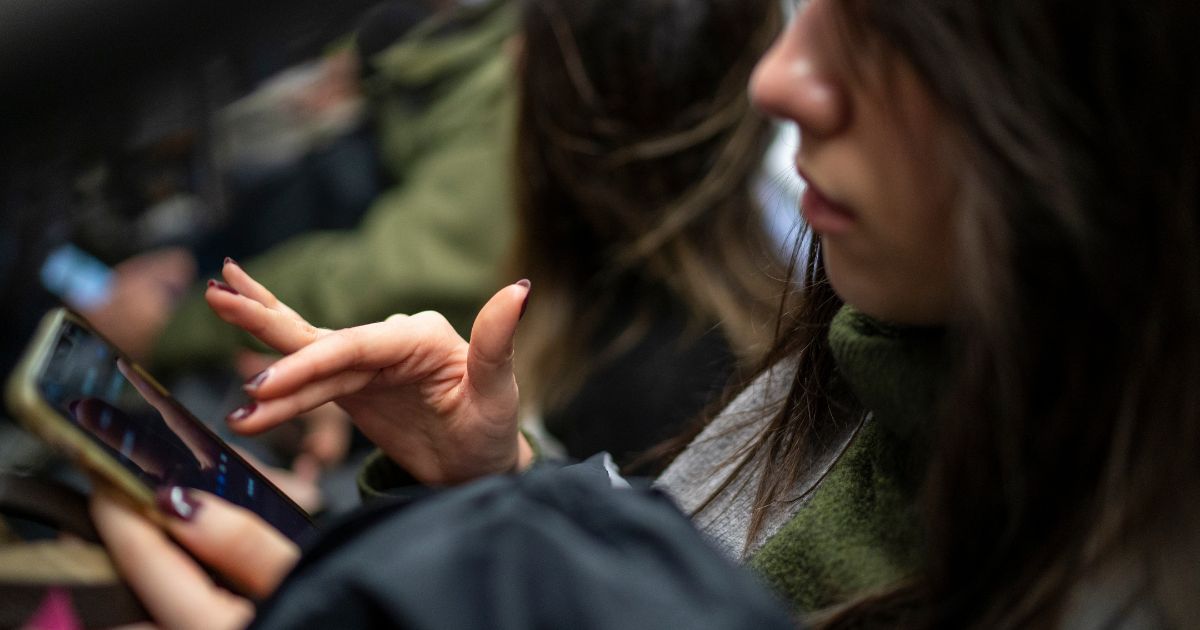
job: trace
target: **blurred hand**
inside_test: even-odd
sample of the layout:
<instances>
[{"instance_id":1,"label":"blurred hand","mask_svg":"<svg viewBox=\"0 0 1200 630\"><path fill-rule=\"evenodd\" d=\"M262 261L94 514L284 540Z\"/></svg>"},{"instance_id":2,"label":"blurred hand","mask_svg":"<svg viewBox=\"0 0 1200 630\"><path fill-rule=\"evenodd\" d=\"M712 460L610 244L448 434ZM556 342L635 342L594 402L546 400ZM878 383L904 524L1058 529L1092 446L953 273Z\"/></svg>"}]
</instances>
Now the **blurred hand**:
<instances>
[{"instance_id":1,"label":"blurred hand","mask_svg":"<svg viewBox=\"0 0 1200 630\"><path fill-rule=\"evenodd\" d=\"M173 311L176 303L196 277L195 261L187 250L180 248L166 248L145 253L126 260L114 268L112 291L110 298L104 305L82 311L88 321L119 348L138 360L146 359Z\"/></svg>"},{"instance_id":2,"label":"blurred hand","mask_svg":"<svg viewBox=\"0 0 1200 630\"><path fill-rule=\"evenodd\" d=\"M96 483L91 504L92 518L116 566L156 622L166 628L229 629L245 627L252 619L255 610L249 598L262 599L271 594L299 557L297 547L251 512L203 492L175 487L159 498L167 513L191 515L186 519L168 515L164 526L172 538L242 592L236 594L216 585L194 560L169 540L166 533L124 502L122 497L102 483Z\"/></svg>"},{"instance_id":3,"label":"blurred hand","mask_svg":"<svg viewBox=\"0 0 1200 630\"><path fill-rule=\"evenodd\" d=\"M318 483L321 469L313 463L299 463L291 469L269 466L244 449L233 447L239 455L300 507L311 515L320 511L324 505L324 498Z\"/></svg>"},{"instance_id":4,"label":"blurred hand","mask_svg":"<svg viewBox=\"0 0 1200 630\"><path fill-rule=\"evenodd\" d=\"M318 116L334 108L362 100L359 60L357 55L351 48L328 55L320 61L319 73L316 79L293 96L291 107L300 113L312 116Z\"/></svg>"},{"instance_id":5,"label":"blurred hand","mask_svg":"<svg viewBox=\"0 0 1200 630\"><path fill-rule=\"evenodd\" d=\"M335 403L325 403L300 416L298 420L305 425L305 432L293 468L299 473L309 462L321 469L330 469L341 463L349 452L352 436L352 420L348 414Z\"/></svg>"},{"instance_id":6,"label":"blurred hand","mask_svg":"<svg viewBox=\"0 0 1200 630\"><path fill-rule=\"evenodd\" d=\"M236 293L212 287L205 294L210 305L223 320L239 326L285 356L246 386L255 403L229 414L232 427L238 432L257 433L334 399L347 411L364 434L422 483L438 485L457 483L489 474L524 468L532 459L532 451L517 430L518 391L512 369L513 337L530 288L521 282L501 289L479 312L472 333L472 343L465 342L442 316L431 311L410 316L396 315L383 322L336 331L315 328L281 302L233 262L224 266L223 276Z\"/></svg>"},{"instance_id":7,"label":"blurred hand","mask_svg":"<svg viewBox=\"0 0 1200 630\"><path fill-rule=\"evenodd\" d=\"M218 452L216 452L206 431L181 413L177 407L171 403L169 398L149 383L135 368L122 359L118 359L117 364L118 370L137 391L142 398L158 412L166 428L187 447L201 470L210 469L217 465Z\"/></svg>"},{"instance_id":8,"label":"blurred hand","mask_svg":"<svg viewBox=\"0 0 1200 630\"><path fill-rule=\"evenodd\" d=\"M234 370L244 379L248 379L270 367L279 357L278 355L261 353L255 351L242 349L236 352L234 359Z\"/></svg>"}]
</instances>

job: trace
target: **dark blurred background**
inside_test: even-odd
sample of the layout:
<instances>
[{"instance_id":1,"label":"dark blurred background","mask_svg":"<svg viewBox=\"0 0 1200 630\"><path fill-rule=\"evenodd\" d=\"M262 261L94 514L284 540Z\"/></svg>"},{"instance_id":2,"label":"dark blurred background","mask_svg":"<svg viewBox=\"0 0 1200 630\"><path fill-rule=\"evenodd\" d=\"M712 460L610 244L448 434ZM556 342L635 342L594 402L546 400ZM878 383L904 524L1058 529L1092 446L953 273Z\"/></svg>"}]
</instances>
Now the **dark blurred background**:
<instances>
[{"instance_id":1,"label":"dark blurred background","mask_svg":"<svg viewBox=\"0 0 1200 630\"><path fill-rule=\"evenodd\" d=\"M46 121L50 116L101 108L119 117L122 106L161 75L197 82L218 80L224 89L242 90L292 62L311 56L336 37L349 31L370 1L364 0L333 2L264 0L250 3L225 0L186 2L175 0L7 0L0 4L0 85L4 85L6 124L25 125Z\"/></svg>"}]
</instances>

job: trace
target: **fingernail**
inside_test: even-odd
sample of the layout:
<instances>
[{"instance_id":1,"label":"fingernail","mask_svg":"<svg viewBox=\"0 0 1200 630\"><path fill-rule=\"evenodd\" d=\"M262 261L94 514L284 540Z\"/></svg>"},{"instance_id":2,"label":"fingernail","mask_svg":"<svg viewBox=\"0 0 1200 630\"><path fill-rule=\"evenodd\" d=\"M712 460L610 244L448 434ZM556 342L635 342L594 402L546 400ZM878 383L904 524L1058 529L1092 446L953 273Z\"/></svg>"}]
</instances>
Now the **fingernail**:
<instances>
[{"instance_id":1,"label":"fingernail","mask_svg":"<svg viewBox=\"0 0 1200 630\"><path fill-rule=\"evenodd\" d=\"M257 407L257 402L252 402L236 409L226 417L227 422L234 423L244 420L254 413Z\"/></svg>"},{"instance_id":2,"label":"fingernail","mask_svg":"<svg viewBox=\"0 0 1200 630\"><path fill-rule=\"evenodd\" d=\"M529 297L531 289L531 282L527 279L522 279L515 283L516 285L524 287L527 291L524 300L523 300L519 316L519 321L522 319L527 309L529 301Z\"/></svg>"},{"instance_id":3,"label":"fingernail","mask_svg":"<svg viewBox=\"0 0 1200 630\"><path fill-rule=\"evenodd\" d=\"M224 282L213 279L208 279L208 287L212 288L216 288L220 290L225 291L234 295L241 295L234 288Z\"/></svg>"},{"instance_id":4,"label":"fingernail","mask_svg":"<svg viewBox=\"0 0 1200 630\"><path fill-rule=\"evenodd\" d=\"M271 368L267 368L259 373L249 380L243 385L243 389L250 391L255 391L264 383L271 374L272 370Z\"/></svg>"},{"instance_id":5,"label":"fingernail","mask_svg":"<svg viewBox=\"0 0 1200 630\"><path fill-rule=\"evenodd\" d=\"M231 264L236 266L240 266L237 262L237 261L230 257L225 257L223 263L223 265L227 265Z\"/></svg>"},{"instance_id":6,"label":"fingernail","mask_svg":"<svg viewBox=\"0 0 1200 630\"><path fill-rule=\"evenodd\" d=\"M166 514L174 516L184 521L191 521L195 516L201 505L186 489L180 486L168 486L160 488L156 493L155 500L158 509Z\"/></svg>"}]
</instances>

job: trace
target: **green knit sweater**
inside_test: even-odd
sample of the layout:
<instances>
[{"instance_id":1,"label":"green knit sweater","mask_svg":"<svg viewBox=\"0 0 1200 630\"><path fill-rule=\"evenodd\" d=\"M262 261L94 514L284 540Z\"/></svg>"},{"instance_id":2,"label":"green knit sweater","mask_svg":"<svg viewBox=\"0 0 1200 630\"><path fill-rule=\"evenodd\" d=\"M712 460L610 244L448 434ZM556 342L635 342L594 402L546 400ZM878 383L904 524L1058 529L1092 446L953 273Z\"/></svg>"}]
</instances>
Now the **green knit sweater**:
<instances>
[{"instance_id":1,"label":"green knit sweater","mask_svg":"<svg viewBox=\"0 0 1200 630\"><path fill-rule=\"evenodd\" d=\"M921 559L921 535L913 503L926 457L926 429L944 369L943 334L936 330L885 326L847 307L834 318L829 338L838 369L871 416L806 504L750 559L750 565L799 611L811 611L844 602L858 593L892 584L913 572Z\"/></svg>"}]
</instances>

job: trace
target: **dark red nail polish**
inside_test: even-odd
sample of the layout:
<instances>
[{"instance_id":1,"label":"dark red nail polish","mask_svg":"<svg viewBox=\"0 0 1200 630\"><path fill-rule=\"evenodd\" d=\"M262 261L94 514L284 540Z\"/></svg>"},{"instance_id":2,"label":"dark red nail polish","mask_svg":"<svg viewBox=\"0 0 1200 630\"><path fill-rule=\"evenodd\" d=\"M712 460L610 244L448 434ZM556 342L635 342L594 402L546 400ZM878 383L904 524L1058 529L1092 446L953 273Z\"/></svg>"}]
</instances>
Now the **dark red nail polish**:
<instances>
[{"instance_id":1,"label":"dark red nail polish","mask_svg":"<svg viewBox=\"0 0 1200 630\"><path fill-rule=\"evenodd\" d=\"M520 286L527 290L524 300L523 300L519 316L519 321L522 319L527 309L529 300L529 293L531 289L531 282L527 279L522 279L513 284Z\"/></svg>"},{"instance_id":2,"label":"dark red nail polish","mask_svg":"<svg viewBox=\"0 0 1200 630\"><path fill-rule=\"evenodd\" d=\"M226 283L211 278L208 282L208 287L217 289L236 295L240 295L239 292Z\"/></svg>"},{"instance_id":3,"label":"dark red nail polish","mask_svg":"<svg viewBox=\"0 0 1200 630\"><path fill-rule=\"evenodd\" d=\"M195 499L187 489L180 486L167 486L158 489L155 496L155 501L159 510L166 514L171 515L185 521L191 521L201 506L200 502Z\"/></svg>"},{"instance_id":4,"label":"dark red nail polish","mask_svg":"<svg viewBox=\"0 0 1200 630\"><path fill-rule=\"evenodd\" d=\"M228 265L231 264L236 266L240 266L237 262L237 261L230 257L225 257L223 263L224 265Z\"/></svg>"},{"instance_id":5,"label":"dark red nail polish","mask_svg":"<svg viewBox=\"0 0 1200 630\"><path fill-rule=\"evenodd\" d=\"M267 379L271 373L271 368L267 368L259 373L249 380L243 385L243 388L249 391L257 390Z\"/></svg>"},{"instance_id":6,"label":"dark red nail polish","mask_svg":"<svg viewBox=\"0 0 1200 630\"><path fill-rule=\"evenodd\" d=\"M254 413L257 408L257 403L252 402L236 409L226 417L227 422L234 423L244 420Z\"/></svg>"}]
</instances>

